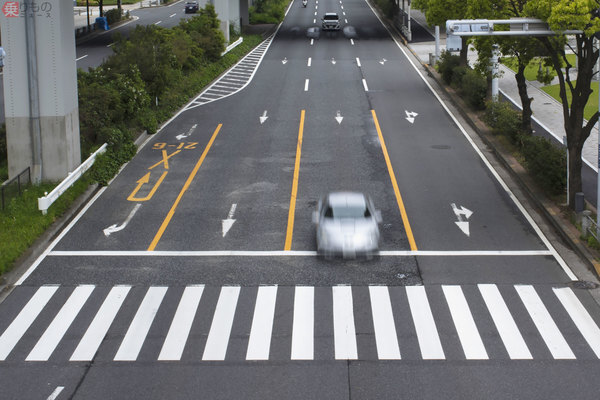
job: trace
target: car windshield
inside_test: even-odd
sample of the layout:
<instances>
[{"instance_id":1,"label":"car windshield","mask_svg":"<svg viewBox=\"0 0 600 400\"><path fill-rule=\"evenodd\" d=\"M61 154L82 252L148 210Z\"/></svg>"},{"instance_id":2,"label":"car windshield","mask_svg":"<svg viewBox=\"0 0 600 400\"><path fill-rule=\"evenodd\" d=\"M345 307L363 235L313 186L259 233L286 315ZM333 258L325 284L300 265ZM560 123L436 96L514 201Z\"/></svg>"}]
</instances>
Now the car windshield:
<instances>
[{"instance_id":1,"label":"car windshield","mask_svg":"<svg viewBox=\"0 0 600 400\"><path fill-rule=\"evenodd\" d=\"M333 218L337 219L346 218L364 218L370 216L370 212L366 207L362 206L339 206L334 208L329 206L326 211L324 216L327 218Z\"/></svg>"}]
</instances>

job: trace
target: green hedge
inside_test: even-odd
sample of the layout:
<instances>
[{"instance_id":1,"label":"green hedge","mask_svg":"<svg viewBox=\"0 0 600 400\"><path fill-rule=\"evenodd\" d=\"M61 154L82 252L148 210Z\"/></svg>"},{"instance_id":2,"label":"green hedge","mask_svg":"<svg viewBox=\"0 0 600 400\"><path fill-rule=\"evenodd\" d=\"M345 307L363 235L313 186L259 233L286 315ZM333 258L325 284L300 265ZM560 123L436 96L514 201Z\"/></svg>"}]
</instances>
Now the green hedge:
<instances>
[{"instance_id":1,"label":"green hedge","mask_svg":"<svg viewBox=\"0 0 600 400\"><path fill-rule=\"evenodd\" d=\"M521 136L521 153L524 157L526 166L528 170L540 186L549 193L553 195L558 195L564 193L566 189L566 170L567 166L566 153L564 149L556 147L546 138L535 136Z\"/></svg>"}]
</instances>

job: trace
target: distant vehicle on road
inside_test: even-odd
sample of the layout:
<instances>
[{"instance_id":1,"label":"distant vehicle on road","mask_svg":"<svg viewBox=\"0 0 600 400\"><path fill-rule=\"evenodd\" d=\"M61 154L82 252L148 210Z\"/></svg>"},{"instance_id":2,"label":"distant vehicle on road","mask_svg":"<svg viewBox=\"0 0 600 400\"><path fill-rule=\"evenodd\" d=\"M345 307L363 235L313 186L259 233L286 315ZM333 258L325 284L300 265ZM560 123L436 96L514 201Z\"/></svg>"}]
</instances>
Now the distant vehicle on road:
<instances>
[{"instance_id":1,"label":"distant vehicle on road","mask_svg":"<svg viewBox=\"0 0 600 400\"><path fill-rule=\"evenodd\" d=\"M326 256L340 255L346 258L354 258L358 256L365 256L369 258L378 253L380 234L378 224L382 221L381 212L376 209L371 198L365 194L354 192L332 192L321 198L318 203L317 209L313 214L313 221L317 226L317 250L319 255Z\"/></svg>"},{"instance_id":2,"label":"distant vehicle on road","mask_svg":"<svg viewBox=\"0 0 600 400\"><path fill-rule=\"evenodd\" d=\"M322 19L322 29L325 30L339 30L340 28L339 17L337 13L325 13Z\"/></svg>"},{"instance_id":3,"label":"distant vehicle on road","mask_svg":"<svg viewBox=\"0 0 600 400\"><path fill-rule=\"evenodd\" d=\"M195 13L198 11L199 7L198 2L196 1L187 1L185 4L185 13Z\"/></svg>"}]
</instances>

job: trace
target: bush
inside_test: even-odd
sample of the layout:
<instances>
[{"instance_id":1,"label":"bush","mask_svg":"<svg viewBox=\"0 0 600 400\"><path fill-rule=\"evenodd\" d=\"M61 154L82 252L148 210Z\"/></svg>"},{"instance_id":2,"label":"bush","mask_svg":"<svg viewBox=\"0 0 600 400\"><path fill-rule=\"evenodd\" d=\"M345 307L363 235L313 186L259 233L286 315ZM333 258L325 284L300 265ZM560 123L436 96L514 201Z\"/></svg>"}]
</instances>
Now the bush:
<instances>
[{"instance_id":1,"label":"bush","mask_svg":"<svg viewBox=\"0 0 600 400\"><path fill-rule=\"evenodd\" d=\"M90 175L92 179L102 185L107 185L110 180L116 175L122 165L131 159L136 153L136 147L129 132L120 130L115 128L103 128L99 134L100 139L108 144L106 152L98 157L95 162L91 171Z\"/></svg>"},{"instance_id":2,"label":"bush","mask_svg":"<svg viewBox=\"0 0 600 400\"><path fill-rule=\"evenodd\" d=\"M553 195L558 195L564 193L566 188L566 155L564 150L556 147L548 140L542 137L532 136L521 136L522 147L521 152L525 159L525 164L528 170L540 186L549 193Z\"/></svg>"},{"instance_id":3,"label":"bush","mask_svg":"<svg viewBox=\"0 0 600 400\"><path fill-rule=\"evenodd\" d=\"M437 65L438 72L441 74L442 78L446 84L451 84L452 80L452 76L454 68L460 65L460 57L456 55L452 55L450 52L444 51L441 54L440 59Z\"/></svg>"},{"instance_id":4,"label":"bush","mask_svg":"<svg viewBox=\"0 0 600 400\"><path fill-rule=\"evenodd\" d=\"M483 110L485 107L485 103L487 92L487 80L477 72L471 69L468 69L462 78L461 85L461 90L465 96L468 103L477 110Z\"/></svg>"},{"instance_id":5,"label":"bush","mask_svg":"<svg viewBox=\"0 0 600 400\"><path fill-rule=\"evenodd\" d=\"M288 4L286 0L255 0L254 5L250 7L249 11L250 17L250 24L276 24L282 21L285 15L285 9Z\"/></svg>"},{"instance_id":6,"label":"bush","mask_svg":"<svg viewBox=\"0 0 600 400\"><path fill-rule=\"evenodd\" d=\"M488 126L492 128L492 132L497 135L503 135L511 139L512 143L516 143L521 133L521 115L519 112L512 108L510 104L506 102L488 102L486 105L486 110L484 116L484 120Z\"/></svg>"},{"instance_id":7,"label":"bush","mask_svg":"<svg viewBox=\"0 0 600 400\"><path fill-rule=\"evenodd\" d=\"M119 22L122 18L122 13L120 13L118 8L114 8L104 12L104 16L106 17L108 25L110 26L112 24L116 22Z\"/></svg>"},{"instance_id":8,"label":"bush","mask_svg":"<svg viewBox=\"0 0 600 400\"><path fill-rule=\"evenodd\" d=\"M466 74L468 70L468 68L463 66L457 66L452 69L451 76L451 80L450 84L453 88L458 89L462 88L463 82L463 78Z\"/></svg>"}]
</instances>

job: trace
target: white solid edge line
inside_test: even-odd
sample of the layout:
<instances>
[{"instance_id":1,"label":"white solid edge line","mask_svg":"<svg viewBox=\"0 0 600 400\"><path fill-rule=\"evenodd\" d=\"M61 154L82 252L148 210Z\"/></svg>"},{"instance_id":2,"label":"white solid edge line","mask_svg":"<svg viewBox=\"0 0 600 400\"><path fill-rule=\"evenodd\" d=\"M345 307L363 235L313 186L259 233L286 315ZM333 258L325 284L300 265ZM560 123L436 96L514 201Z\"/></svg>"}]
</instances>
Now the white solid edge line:
<instances>
[{"instance_id":1,"label":"white solid edge line","mask_svg":"<svg viewBox=\"0 0 600 400\"><path fill-rule=\"evenodd\" d=\"M530 215L504 181L495 170L485 156L477 146L467 132L433 88L416 66L396 39L381 20L369 3L365 1L380 22L388 32L397 46L417 73L452 119L484 163L524 216L550 251L563 270L572 281L578 281L577 277L552 245Z\"/></svg>"},{"instance_id":2,"label":"white solid edge line","mask_svg":"<svg viewBox=\"0 0 600 400\"><path fill-rule=\"evenodd\" d=\"M209 251L149 251L145 250L135 251L105 251L101 250L97 251L92 250L90 251L52 251L48 253L49 256L76 257L98 256L119 257L135 257L139 256L158 257L199 257L222 256L255 256L259 257L280 256L317 256L317 251L247 251L243 250L239 251L233 250ZM380 251L378 256L409 256L413 257L422 256L487 256L550 256L554 254L548 250L514 251L504 251L500 250L496 251L428 251L418 250L416 251L404 250L398 251Z\"/></svg>"},{"instance_id":3,"label":"white solid edge line","mask_svg":"<svg viewBox=\"0 0 600 400\"><path fill-rule=\"evenodd\" d=\"M83 59L89 56L88 55L87 53L86 55L84 55L76 59L76 61L82 60Z\"/></svg>"},{"instance_id":4,"label":"white solid edge line","mask_svg":"<svg viewBox=\"0 0 600 400\"><path fill-rule=\"evenodd\" d=\"M78 221L83 215L100 196L106 189L106 186L99 190L96 194L84 207L77 215L59 235L46 249L17 281L14 286L20 286L35 270L48 254L50 254L52 250L58 243L69 231Z\"/></svg>"},{"instance_id":5,"label":"white solid edge line","mask_svg":"<svg viewBox=\"0 0 600 400\"><path fill-rule=\"evenodd\" d=\"M64 386L57 386L56 388L47 399L48 400L53 400L57 399L60 394L64 389Z\"/></svg>"}]
</instances>

